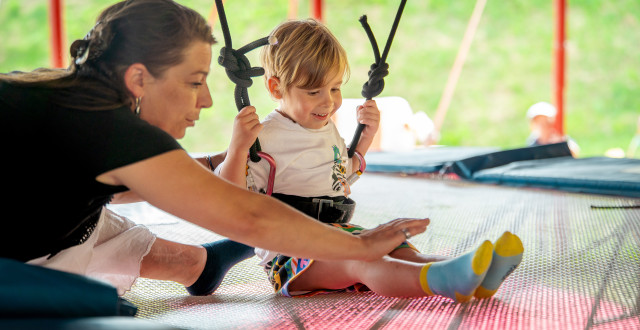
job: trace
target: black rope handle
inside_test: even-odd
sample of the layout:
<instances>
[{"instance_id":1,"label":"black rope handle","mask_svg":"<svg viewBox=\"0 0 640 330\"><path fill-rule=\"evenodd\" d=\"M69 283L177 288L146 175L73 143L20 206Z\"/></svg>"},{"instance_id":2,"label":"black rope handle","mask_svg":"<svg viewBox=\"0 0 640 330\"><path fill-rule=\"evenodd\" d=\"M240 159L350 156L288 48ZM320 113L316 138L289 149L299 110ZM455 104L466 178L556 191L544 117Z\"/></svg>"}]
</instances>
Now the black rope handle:
<instances>
[{"instance_id":1,"label":"black rope handle","mask_svg":"<svg viewBox=\"0 0 640 330\"><path fill-rule=\"evenodd\" d=\"M258 77L264 75L265 71L262 67L251 67L248 59L245 54L254 49L268 44L269 37L264 37L250 43L236 50L232 46L232 40L230 34L228 25L224 11L222 0L216 0L215 2L217 9L222 30L224 36L225 46L221 48L218 63L225 68L225 72L231 81L236 84L234 92L235 101L238 111L245 107L250 105L248 89L253 83L252 77ZM258 162L262 159L258 154L261 149L259 141L256 137L256 140L249 150L250 159L254 162Z\"/></svg>"},{"instance_id":2,"label":"black rope handle","mask_svg":"<svg viewBox=\"0 0 640 330\"><path fill-rule=\"evenodd\" d=\"M372 31L367 21L366 15L363 15L359 20L363 27L371 43L373 49L375 62L372 64L368 73L369 79L363 86L361 94L366 100L370 100L381 93L384 88L384 79L388 74L388 66L386 60L406 2L406 0L402 0L398 10L383 52L381 57L378 46ZM364 124L359 123L357 127L348 150L348 157L352 159L362 132L365 127Z\"/></svg>"}]
</instances>

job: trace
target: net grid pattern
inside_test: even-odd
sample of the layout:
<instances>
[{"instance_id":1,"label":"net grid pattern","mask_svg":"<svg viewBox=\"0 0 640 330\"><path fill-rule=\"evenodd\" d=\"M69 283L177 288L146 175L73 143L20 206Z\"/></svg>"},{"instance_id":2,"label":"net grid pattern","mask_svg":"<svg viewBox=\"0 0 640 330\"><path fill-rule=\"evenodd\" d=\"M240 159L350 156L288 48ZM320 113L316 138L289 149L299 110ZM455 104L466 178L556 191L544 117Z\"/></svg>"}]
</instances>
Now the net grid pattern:
<instances>
[{"instance_id":1,"label":"net grid pattern","mask_svg":"<svg viewBox=\"0 0 640 330\"><path fill-rule=\"evenodd\" d=\"M124 298L138 306L138 317L185 329L345 329L443 328L456 329L541 329L554 328L577 329L640 329L640 209L620 207L639 204L640 199L488 185L418 176L403 176L383 174L366 174L352 189L352 197L358 204L352 222L370 228L393 218L406 217L430 217L431 223L427 232L410 240L422 253L456 256L475 247L486 239L494 241L507 229L522 238L525 249L523 262L501 287L493 299L479 300L458 304L442 297L402 298L383 297L372 293L344 293L302 298L286 298L275 295L255 257L242 262L231 270L216 293L207 297L190 297L182 286L173 282L139 279ZM176 218L144 203L109 206L114 210L148 227L160 237L186 243L198 244L222 238L216 234ZM593 205L612 207L593 209Z\"/></svg>"}]
</instances>

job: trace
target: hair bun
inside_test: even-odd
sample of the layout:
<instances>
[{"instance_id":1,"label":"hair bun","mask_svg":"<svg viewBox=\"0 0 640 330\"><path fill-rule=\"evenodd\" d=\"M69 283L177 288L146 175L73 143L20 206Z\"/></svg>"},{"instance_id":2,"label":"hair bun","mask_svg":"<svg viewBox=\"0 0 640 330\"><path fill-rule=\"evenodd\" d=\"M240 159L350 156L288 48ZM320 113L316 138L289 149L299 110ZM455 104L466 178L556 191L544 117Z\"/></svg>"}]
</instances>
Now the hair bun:
<instances>
[{"instance_id":1,"label":"hair bun","mask_svg":"<svg viewBox=\"0 0 640 330\"><path fill-rule=\"evenodd\" d=\"M83 64L86 60L88 56L89 50L89 40L81 39L83 40L76 40L71 44L70 49L70 53L75 60L75 64L78 65Z\"/></svg>"}]
</instances>

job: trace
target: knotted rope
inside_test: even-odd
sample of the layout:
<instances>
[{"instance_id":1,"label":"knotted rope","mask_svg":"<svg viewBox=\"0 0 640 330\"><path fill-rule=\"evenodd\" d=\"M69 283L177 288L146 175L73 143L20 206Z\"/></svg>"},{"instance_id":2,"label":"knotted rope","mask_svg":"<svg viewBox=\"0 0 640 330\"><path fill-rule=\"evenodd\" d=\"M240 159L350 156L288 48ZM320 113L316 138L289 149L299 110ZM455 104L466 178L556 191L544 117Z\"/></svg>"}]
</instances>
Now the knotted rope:
<instances>
[{"instance_id":1,"label":"knotted rope","mask_svg":"<svg viewBox=\"0 0 640 330\"><path fill-rule=\"evenodd\" d=\"M406 1L402 0L398 10L383 52L381 57L376 40L367 21L366 15L363 15L359 20L363 27L371 43L373 49L375 62L372 64L368 73L369 79L363 86L361 94L366 100L370 100L381 93L384 88L384 79L388 74L389 65L385 62L401 17ZM358 125L348 151L348 157L352 159L362 132L365 127L364 123Z\"/></svg>"},{"instance_id":2,"label":"knotted rope","mask_svg":"<svg viewBox=\"0 0 640 330\"><path fill-rule=\"evenodd\" d=\"M248 58L244 55L252 50L265 45L269 44L269 37L264 37L250 43L236 50L232 46L232 42L222 2L222 0L216 0L215 2L217 9L222 30L224 36L225 46L221 48L218 63L225 68L225 72L231 81L236 84L234 92L235 101L238 111L245 107L250 105L248 93L248 88L253 84L252 77L258 77L264 74L264 69L260 67L251 67ZM250 160L258 163L261 159L258 153L261 149L258 138L249 150Z\"/></svg>"}]
</instances>

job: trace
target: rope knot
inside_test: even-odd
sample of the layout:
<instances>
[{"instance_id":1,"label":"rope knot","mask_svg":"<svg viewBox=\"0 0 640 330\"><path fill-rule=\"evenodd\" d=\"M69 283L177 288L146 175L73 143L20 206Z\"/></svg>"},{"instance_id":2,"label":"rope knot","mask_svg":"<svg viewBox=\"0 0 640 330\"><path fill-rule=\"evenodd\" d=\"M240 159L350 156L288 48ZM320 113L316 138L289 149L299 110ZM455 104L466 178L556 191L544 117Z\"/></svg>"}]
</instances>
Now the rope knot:
<instances>
[{"instance_id":1,"label":"rope knot","mask_svg":"<svg viewBox=\"0 0 640 330\"><path fill-rule=\"evenodd\" d=\"M384 79L389 73L389 65L385 62L380 64L376 63L372 64L368 73L369 79L364 85L361 93L366 99L370 99L378 95L383 91L384 87Z\"/></svg>"},{"instance_id":2,"label":"rope knot","mask_svg":"<svg viewBox=\"0 0 640 330\"><path fill-rule=\"evenodd\" d=\"M222 47L220 51L220 55L218 59L218 63L225 68L225 71L230 80L239 87L243 88L247 88L251 86L253 82L251 78L262 76L264 73L264 69L260 67L251 67L248 58L242 53L236 50L226 47Z\"/></svg>"}]
</instances>

